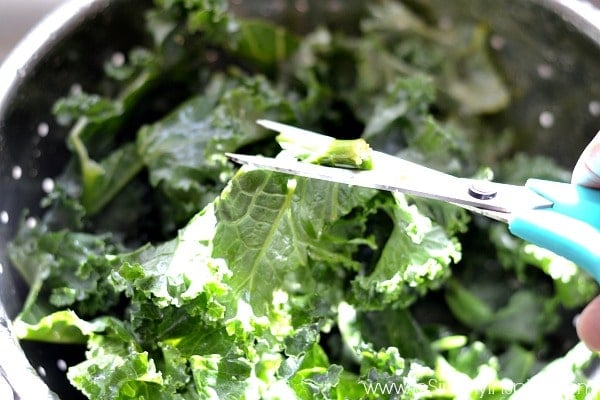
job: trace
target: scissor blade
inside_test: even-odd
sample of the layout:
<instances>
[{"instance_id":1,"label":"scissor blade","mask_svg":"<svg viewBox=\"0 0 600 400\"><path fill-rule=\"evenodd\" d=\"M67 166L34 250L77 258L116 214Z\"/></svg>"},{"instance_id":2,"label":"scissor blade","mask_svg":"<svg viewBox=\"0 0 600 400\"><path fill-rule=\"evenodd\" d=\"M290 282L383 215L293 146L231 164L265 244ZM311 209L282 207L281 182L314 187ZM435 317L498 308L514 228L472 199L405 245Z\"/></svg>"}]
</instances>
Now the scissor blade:
<instances>
[{"instance_id":1,"label":"scissor blade","mask_svg":"<svg viewBox=\"0 0 600 400\"><path fill-rule=\"evenodd\" d=\"M473 196L473 185L481 184L481 181L455 177L381 152L374 152L373 170L356 170L324 166L301 162L291 157L281 157L273 158L235 154L226 154L229 158L238 163L250 165L259 168L294 175L351 185L403 193L450 202L499 220L505 221L509 218L508 214L516 208L531 208L552 206L551 202L523 187L490 182L486 182L486 189L496 193L493 198L483 199Z\"/></svg>"}]
</instances>

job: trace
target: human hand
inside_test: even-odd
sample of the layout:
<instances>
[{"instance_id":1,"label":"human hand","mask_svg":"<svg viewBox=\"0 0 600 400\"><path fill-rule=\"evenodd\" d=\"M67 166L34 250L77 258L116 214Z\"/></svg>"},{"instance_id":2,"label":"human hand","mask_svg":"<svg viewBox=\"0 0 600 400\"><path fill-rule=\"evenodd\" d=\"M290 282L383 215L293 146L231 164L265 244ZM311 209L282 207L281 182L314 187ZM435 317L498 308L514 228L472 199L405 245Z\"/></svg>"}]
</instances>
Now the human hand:
<instances>
[{"instance_id":1,"label":"human hand","mask_svg":"<svg viewBox=\"0 0 600 400\"><path fill-rule=\"evenodd\" d=\"M600 189L600 132L598 132L595 137L585 149L579 159L573 171L572 178L572 183ZM600 296L598 296L587 305L580 315L577 321L577 332L581 340L593 351L600 351Z\"/></svg>"},{"instance_id":2,"label":"human hand","mask_svg":"<svg viewBox=\"0 0 600 400\"><path fill-rule=\"evenodd\" d=\"M572 178L572 183L590 187L599 188L600 190L600 132L598 132L595 137L584 150L579 159L573 171Z\"/></svg>"}]
</instances>

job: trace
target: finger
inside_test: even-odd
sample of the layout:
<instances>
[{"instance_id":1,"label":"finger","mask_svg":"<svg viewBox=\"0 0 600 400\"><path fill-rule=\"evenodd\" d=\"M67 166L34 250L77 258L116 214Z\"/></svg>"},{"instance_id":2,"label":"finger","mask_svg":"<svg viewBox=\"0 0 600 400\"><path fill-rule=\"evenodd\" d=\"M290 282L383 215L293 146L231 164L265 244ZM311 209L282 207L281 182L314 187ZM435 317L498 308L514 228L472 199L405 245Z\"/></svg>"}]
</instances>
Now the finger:
<instances>
[{"instance_id":1,"label":"finger","mask_svg":"<svg viewBox=\"0 0 600 400\"><path fill-rule=\"evenodd\" d=\"M595 137L584 150L574 168L572 176L572 183L590 187L600 188L600 132L598 132Z\"/></svg>"},{"instance_id":2,"label":"finger","mask_svg":"<svg viewBox=\"0 0 600 400\"><path fill-rule=\"evenodd\" d=\"M600 351L600 295L587 305L578 318L576 327L579 338L585 343L590 350L595 351Z\"/></svg>"}]
</instances>

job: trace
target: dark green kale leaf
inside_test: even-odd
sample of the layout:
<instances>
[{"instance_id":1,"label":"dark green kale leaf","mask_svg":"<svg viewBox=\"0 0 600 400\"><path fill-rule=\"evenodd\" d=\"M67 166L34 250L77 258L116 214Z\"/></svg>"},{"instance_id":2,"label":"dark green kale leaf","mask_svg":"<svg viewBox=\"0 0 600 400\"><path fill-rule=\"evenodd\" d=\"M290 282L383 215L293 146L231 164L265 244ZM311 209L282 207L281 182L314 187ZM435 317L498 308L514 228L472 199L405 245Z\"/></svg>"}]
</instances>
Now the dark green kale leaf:
<instances>
[{"instance_id":1,"label":"dark green kale leaf","mask_svg":"<svg viewBox=\"0 0 600 400\"><path fill-rule=\"evenodd\" d=\"M451 264L460 260L460 245L456 239L448 236L443 228L418 211L417 206L409 205L404 195L387 196L387 201L381 206L393 222L393 227L373 270L357 277L353 282L353 303L358 307L365 310L378 310L388 307L406 307L429 290L439 288L449 276Z\"/></svg>"},{"instance_id":2,"label":"dark green kale leaf","mask_svg":"<svg viewBox=\"0 0 600 400\"><path fill-rule=\"evenodd\" d=\"M373 112L367 121L363 136L373 147L392 154L396 154L407 145L407 141L413 136L417 136L423 129L425 121L430 117L429 108L435 97L435 90L430 79L425 76L418 76L407 78L397 78L386 90L385 95L377 97L374 106Z\"/></svg>"},{"instance_id":3,"label":"dark green kale leaf","mask_svg":"<svg viewBox=\"0 0 600 400\"><path fill-rule=\"evenodd\" d=\"M233 174L234 167L224 156L224 152L233 152L245 146L268 137L271 133L255 125L256 118L267 115L277 119L287 120L292 117L291 104L262 77L249 78L243 77L229 79L217 76L202 95L189 99L160 121L142 128L138 133L137 149L149 174L150 184L158 189L161 196L161 206L164 219L162 223L166 233L182 225L217 196Z\"/></svg>"},{"instance_id":4,"label":"dark green kale leaf","mask_svg":"<svg viewBox=\"0 0 600 400\"><path fill-rule=\"evenodd\" d=\"M435 365L436 354L429 340L425 334L422 328L411 314L408 308L392 310L388 309L383 311L367 312L362 312L357 315L356 323L361 332L365 341L373 344L374 348L381 348L392 345L398 349L403 358L420 360L426 365L431 367Z\"/></svg>"},{"instance_id":5,"label":"dark green kale leaf","mask_svg":"<svg viewBox=\"0 0 600 400\"><path fill-rule=\"evenodd\" d=\"M153 110L144 104L145 95L169 81L173 84L193 80L192 76L197 76L198 69L207 68L210 62L199 56L210 44L210 40L196 37L194 32L176 22L177 18L164 10L156 10L148 14L148 20L156 22L151 30L154 34L155 44L150 48L135 48L131 50L123 65L108 69L109 75L121 82L122 86L116 95L110 94L89 94L77 90L55 104L54 111L59 121L65 124L74 124L69 135L68 143L78 160L81 173L81 202L90 215L97 213L114 197L141 168L138 157L129 145L120 150L121 154L110 154L118 143L133 139L135 132L120 132L128 121L145 107L148 114ZM196 6L207 7L203 12L214 16L208 19L215 20L217 24L222 22L227 25L225 16L226 2L216 1ZM168 9L175 7L175 1L163 5ZM117 175L114 170L123 170L127 172Z\"/></svg>"},{"instance_id":6,"label":"dark green kale leaf","mask_svg":"<svg viewBox=\"0 0 600 400\"><path fill-rule=\"evenodd\" d=\"M116 255L122 252L122 247L112 242L109 235L98 235L64 230L53 232L46 229L44 225L39 224L34 227L22 226L18 235L11 243L8 250L10 259L30 285L38 289L31 292L25 308L20 318L30 323L42 316L30 315L30 309L36 309L35 303L39 301L45 302L46 297L54 309L72 307L83 315L91 315L108 310L118 302L120 294L107 279L114 267L120 264L121 260Z\"/></svg>"},{"instance_id":7,"label":"dark green kale leaf","mask_svg":"<svg viewBox=\"0 0 600 400\"><path fill-rule=\"evenodd\" d=\"M470 24L466 23L444 27L436 26L428 22L427 19L413 11L408 5L391 0L370 4L371 16L362 23L364 36L377 45L380 55L376 57L382 62L370 64L371 72L378 71L380 77L410 76L425 74L433 79L438 90L451 100L443 106L449 111L465 115L476 115L494 113L506 108L510 100L510 95L506 86L493 63L488 47L489 32L484 25ZM431 10L434 19L436 10Z\"/></svg>"}]
</instances>

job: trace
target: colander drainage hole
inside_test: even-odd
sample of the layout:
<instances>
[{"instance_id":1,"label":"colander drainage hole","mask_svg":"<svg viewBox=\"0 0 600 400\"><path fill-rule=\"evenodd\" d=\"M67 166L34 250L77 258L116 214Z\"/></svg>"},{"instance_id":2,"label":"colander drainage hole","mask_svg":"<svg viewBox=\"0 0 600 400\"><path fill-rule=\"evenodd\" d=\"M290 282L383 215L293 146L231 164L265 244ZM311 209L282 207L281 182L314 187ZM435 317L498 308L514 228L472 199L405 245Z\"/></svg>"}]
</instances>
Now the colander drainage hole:
<instances>
[{"instance_id":1,"label":"colander drainage hole","mask_svg":"<svg viewBox=\"0 0 600 400\"><path fill-rule=\"evenodd\" d=\"M23 170L22 169L20 166L14 166L12 170L12 175L13 179L18 180L22 177Z\"/></svg>"},{"instance_id":2,"label":"colander drainage hole","mask_svg":"<svg viewBox=\"0 0 600 400\"><path fill-rule=\"evenodd\" d=\"M5 224L7 224L9 221L9 215L7 211L4 210L0 212L0 223Z\"/></svg>"},{"instance_id":3,"label":"colander drainage hole","mask_svg":"<svg viewBox=\"0 0 600 400\"><path fill-rule=\"evenodd\" d=\"M39 122L37 129L37 133L39 137L45 137L48 135L49 131L49 126L47 123L43 122L41 122L40 124Z\"/></svg>"},{"instance_id":4,"label":"colander drainage hole","mask_svg":"<svg viewBox=\"0 0 600 400\"><path fill-rule=\"evenodd\" d=\"M62 359L57 359L56 364L57 368L61 371L66 371L68 366L67 365L66 361Z\"/></svg>"}]
</instances>

